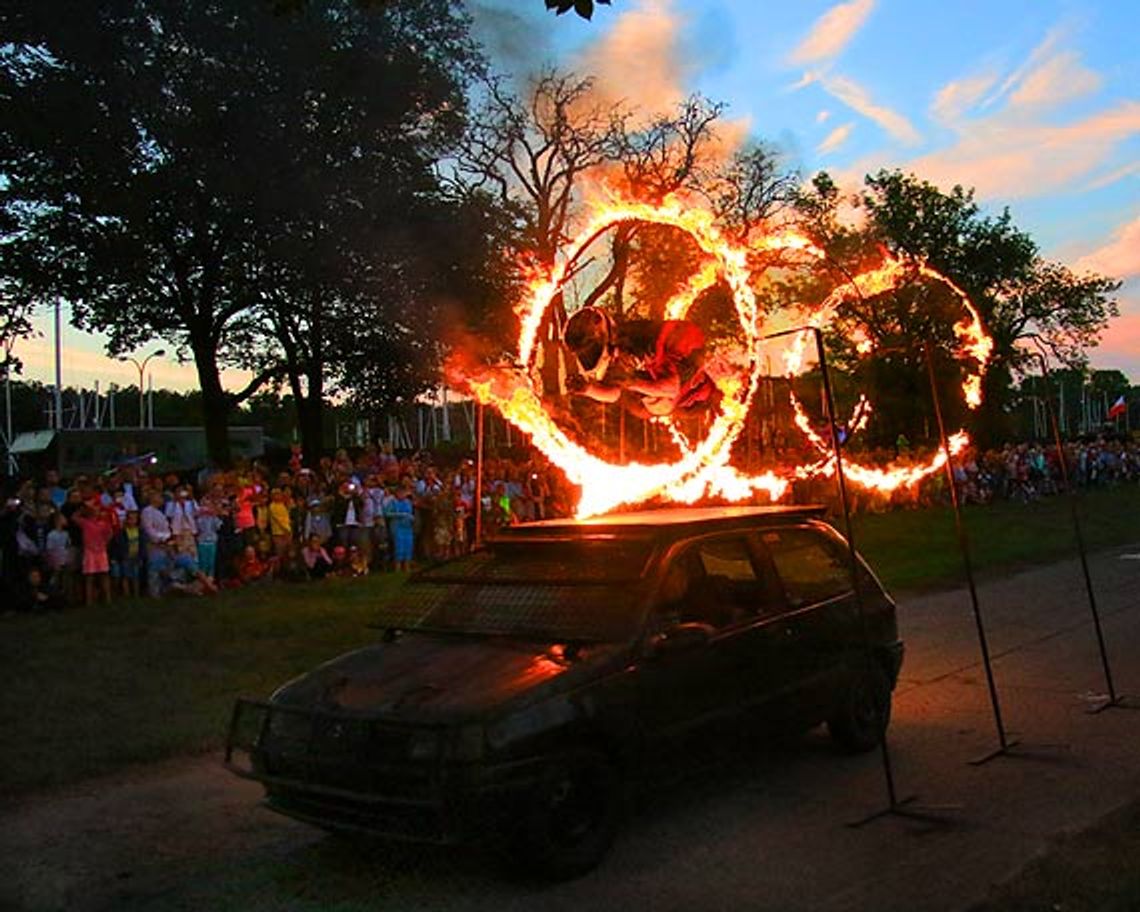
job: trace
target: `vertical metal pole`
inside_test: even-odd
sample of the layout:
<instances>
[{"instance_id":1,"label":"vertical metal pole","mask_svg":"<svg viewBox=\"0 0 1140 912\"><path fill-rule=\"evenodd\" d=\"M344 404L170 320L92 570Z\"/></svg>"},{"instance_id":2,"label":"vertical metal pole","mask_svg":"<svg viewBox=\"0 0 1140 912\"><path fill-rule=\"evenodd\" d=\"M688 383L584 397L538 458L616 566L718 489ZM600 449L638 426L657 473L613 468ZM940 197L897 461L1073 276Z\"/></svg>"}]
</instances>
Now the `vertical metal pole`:
<instances>
[{"instance_id":1,"label":"vertical metal pole","mask_svg":"<svg viewBox=\"0 0 1140 912\"><path fill-rule=\"evenodd\" d=\"M626 412L625 408L619 408L619 452L618 463L625 464L626 439Z\"/></svg>"},{"instance_id":2,"label":"vertical metal pole","mask_svg":"<svg viewBox=\"0 0 1140 912\"><path fill-rule=\"evenodd\" d=\"M481 542L482 535L483 483L484 464L485 406L481 401L477 406L476 431L476 466L475 495L475 526L473 547L477 547Z\"/></svg>"},{"instance_id":3,"label":"vertical metal pole","mask_svg":"<svg viewBox=\"0 0 1140 912\"><path fill-rule=\"evenodd\" d=\"M139 408L138 415L138 426L140 429L145 428L146 424L145 417L145 392L144 365L141 364L137 366L139 371L138 394L138 404Z\"/></svg>"},{"instance_id":4,"label":"vertical metal pole","mask_svg":"<svg viewBox=\"0 0 1140 912\"><path fill-rule=\"evenodd\" d=\"M1108 706L1117 705L1120 701L1115 688L1090 572L1077 503L1075 486L1070 485L1068 475L1065 453L1056 418L1051 406L1051 400L1047 395L1046 400L1049 407L1049 413L1061 477L1070 505L1071 516L1089 605L1092 616L1108 694L1108 702L1096 708L1097 711ZM1042 373L1043 380L1047 387L1051 381L1051 375L1044 355L1040 352L1036 352Z\"/></svg>"},{"instance_id":5,"label":"vertical metal pole","mask_svg":"<svg viewBox=\"0 0 1140 912\"><path fill-rule=\"evenodd\" d=\"M61 352L62 348L61 329L61 299L57 296L55 300L54 319L55 345L55 360L54 427L58 431L63 429L62 391L62 361Z\"/></svg>"},{"instance_id":6,"label":"vertical metal pole","mask_svg":"<svg viewBox=\"0 0 1140 912\"><path fill-rule=\"evenodd\" d=\"M115 401L117 388L114 384L110 384L108 391L108 414L110 429L116 429L116 420Z\"/></svg>"},{"instance_id":7,"label":"vertical metal pole","mask_svg":"<svg viewBox=\"0 0 1140 912\"><path fill-rule=\"evenodd\" d=\"M960 503L954 477L950 451L944 423L933 363L933 359L929 343L924 343L924 352L941 447L946 461L945 466L955 520L956 533L962 558L986 676L991 705L1000 746L999 750L972 762L977 765L1007 751L1010 746L1003 723L998 692L996 686L984 623L982 619L972 567L967 533L962 520Z\"/></svg>"},{"instance_id":8,"label":"vertical metal pole","mask_svg":"<svg viewBox=\"0 0 1140 912\"><path fill-rule=\"evenodd\" d=\"M860 582L859 564L850 512L837 427L835 417L834 402L822 333L818 327L812 327L822 378L822 397L828 423L841 508L843 513L845 534L847 542L854 595L868 661L872 661L870 638ZM890 810L899 806L894 780L892 763L885 732L880 736L880 751Z\"/></svg>"},{"instance_id":9,"label":"vertical metal pole","mask_svg":"<svg viewBox=\"0 0 1140 912\"><path fill-rule=\"evenodd\" d=\"M147 426L152 429L154 428L154 401L153 374L148 375L148 417Z\"/></svg>"}]
</instances>

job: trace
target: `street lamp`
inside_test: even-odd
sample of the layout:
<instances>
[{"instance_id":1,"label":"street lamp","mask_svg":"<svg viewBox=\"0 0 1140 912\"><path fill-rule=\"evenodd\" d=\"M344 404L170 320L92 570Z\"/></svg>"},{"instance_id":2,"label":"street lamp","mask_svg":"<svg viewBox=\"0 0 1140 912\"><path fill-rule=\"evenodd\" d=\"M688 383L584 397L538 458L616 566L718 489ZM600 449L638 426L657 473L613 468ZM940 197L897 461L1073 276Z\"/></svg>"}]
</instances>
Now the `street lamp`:
<instances>
[{"instance_id":1,"label":"street lamp","mask_svg":"<svg viewBox=\"0 0 1140 912\"><path fill-rule=\"evenodd\" d=\"M165 356L165 349L158 349L143 359L141 363L133 357L127 356L123 359L131 362L137 369L139 373L139 382L138 386L139 394L139 423L138 425L140 429L146 427L145 418L144 395L144 375L146 366L152 358Z\"/></svg>"}]
</instances>

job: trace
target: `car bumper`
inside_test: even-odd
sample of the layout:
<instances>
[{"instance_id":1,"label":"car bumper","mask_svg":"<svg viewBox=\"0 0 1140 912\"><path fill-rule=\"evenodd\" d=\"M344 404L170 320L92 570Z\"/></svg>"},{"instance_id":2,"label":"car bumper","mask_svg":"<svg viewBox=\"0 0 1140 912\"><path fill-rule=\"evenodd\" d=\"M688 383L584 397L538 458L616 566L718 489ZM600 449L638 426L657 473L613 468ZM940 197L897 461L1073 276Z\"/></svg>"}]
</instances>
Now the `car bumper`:
<instances>
[{"instance_id":1,"label":"car bumper","mask_svg":"<svg viewBox=\"0 0 1140 912\"><path fill-rule=\"evenodd\" d=\"M260 782L266 789L264 804L276 812L322 827L359 831L402 840L444 844L478 840L499 827L505 810L538 780L541 758L497 763L451 761L445 756L443 727L400 725L337 712L305 710L243 699L236 702L226 743L224 766L238 776ZM410 759L405 750L413 737L435 734L439 748L434 758Z\"/></svg>"}]
</instances>

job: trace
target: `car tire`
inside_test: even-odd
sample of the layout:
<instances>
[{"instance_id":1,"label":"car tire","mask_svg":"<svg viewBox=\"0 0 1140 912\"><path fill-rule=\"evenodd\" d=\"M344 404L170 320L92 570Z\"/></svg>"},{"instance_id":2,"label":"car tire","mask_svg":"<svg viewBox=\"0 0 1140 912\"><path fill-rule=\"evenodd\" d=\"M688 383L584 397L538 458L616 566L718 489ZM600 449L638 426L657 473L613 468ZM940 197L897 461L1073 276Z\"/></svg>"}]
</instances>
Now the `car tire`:
<instances>
[{"instance_id":1,"label":"car tire","mask_svg":"<svg viewBox=\"0 0 1140 912\"><path fill-rule=\"evenodd\" d=\"M519 870L526 876L551 881L567 880L582 875L597 866L609 851L618 830L623 802L620 778L611 761L599 751L579 750L554 757L546 768L540 781L527 797L515 841L515 860L524 866Z\"/></svg>"},{"instance_id":2,"label":"car tire","mask_svg":"<svg viewBox=\"0 0 1140 912\"><path fill-rule=\"evenodd\" d=\"M891 712L891 686L885 671L878 662L866 661L853 676L848 687L842 695L838 709L827 721L829 733L839 746L849 753L863 753L871 750L880 743L889 724Z\"/></svg>"}]
</instances>

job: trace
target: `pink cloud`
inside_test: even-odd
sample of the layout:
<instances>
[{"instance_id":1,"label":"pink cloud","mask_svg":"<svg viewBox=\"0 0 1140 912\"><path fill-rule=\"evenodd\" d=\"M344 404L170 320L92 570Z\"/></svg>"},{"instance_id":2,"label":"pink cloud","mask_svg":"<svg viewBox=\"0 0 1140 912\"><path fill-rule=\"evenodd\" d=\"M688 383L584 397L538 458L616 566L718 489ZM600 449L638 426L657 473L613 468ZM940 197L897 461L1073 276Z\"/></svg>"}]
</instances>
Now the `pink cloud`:
<instances>
[{"instance_id":1,"label":"pink cloud","mask_svg":"<svg viewBox=\"0 0 1140 912\"><path fill-rule=\"evenodd\" d=\"M1081 257L1072 265L1076 271L1092 271L1116 278L1123 279L1140 276L1140 216L1118 227L1109 241L1097 249Z\"/></svg>"},{"instance_id":2,"label":"pink cloud","mask_svg":"<svg viewBox=\"0 0 1140 912\"><path fill-rule=\"evenodd\" d=\"M1100 75L1082 66L1076 52L1066 51L1049 57L1043 64L1029 72L1019 86L1010 97L1010 106L1035 107L1055 106L1098 90L1102 81Z\"/></svg>"},{"instance_id":3,"label":"pink cloud","mask_svg":"<svg viewBox=\"0 0 1140 912\"><path fill-rule=\"evenodd\" d=\"M952 81L941 88L936 95L931 107L931 115L941 123L954 123L969 109L978 103L996 80L996 76L992 74L985 74Z\"/></svg>"},{"instance_id":4,"label":"pink cloud","mask_svg":"<svg viewBox=\"0 0 1140 912\"><path fill-rule=\"evenodd\" d=\"M833 129L817 147L817 153L824 154L835 150L839 148L846 142L854 128L854 123L848 122Z\"/></svg>"},{"instance_id":5,"label":"pink cloud","mask_svg":"<svg viewBox=\"0 0 1140 912\"><path fill-rule=\"evenodd\" d=\"M861 85L848 77L838 76L824 76L821 81L824 88L833 96L847 105L855 111L876 123L894 138L910 146L922 140L918 132L906 117L874 101L867 90Z\"/></svg>"},{"instance_id":6,"label":"pink cloud","mask_svg":"<svg viewBox=\"0 0 1140 912\"><path fill-rule=\"evenodd\" d=\"M843 50L866 20L874 6L874 0L852 0L833 7L816 20L808 34L789 56L790 62L798 64L806 64L834 58Z\"/></svg>"},{"instance_id":7,"label":"pink cloud","mask_svg":"<svg viewBox=\"0 0 1140 912\"><path fill-rule=\"evenodd\" d=\"M1140 102L1125 101L1112 108L1065 125L1054 125L1003 112L969 123L951 146L907 162L905 166L942 187L957 184L974 187L981 196L1005 199L1039 196L1082 178L1107 163L1119 144L1140 132Z\"/></svg>"},{"instance_id":8,"label":"pink cloud","mask_svg":"<svg viewBox=\"0 0 1140 912\"><path fill-rule=\"evenodd\" d=\"M1092 362L1097 368L1122 370L1134 384L1140 382L1140 291L1121 298L1121 315L1112 321L1108 329L1102 337L1100 345L1089 354Z\"/></svg>"}]
</instances>

